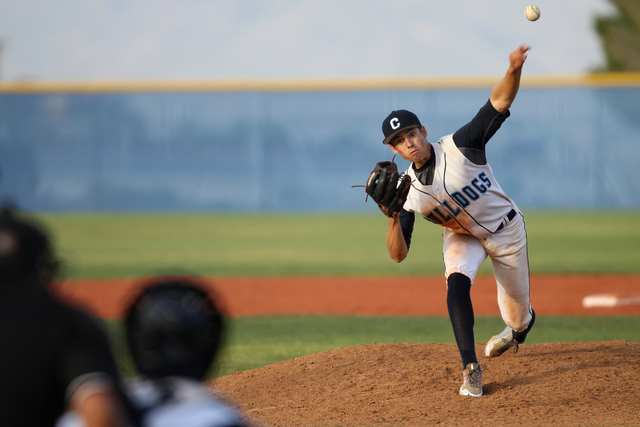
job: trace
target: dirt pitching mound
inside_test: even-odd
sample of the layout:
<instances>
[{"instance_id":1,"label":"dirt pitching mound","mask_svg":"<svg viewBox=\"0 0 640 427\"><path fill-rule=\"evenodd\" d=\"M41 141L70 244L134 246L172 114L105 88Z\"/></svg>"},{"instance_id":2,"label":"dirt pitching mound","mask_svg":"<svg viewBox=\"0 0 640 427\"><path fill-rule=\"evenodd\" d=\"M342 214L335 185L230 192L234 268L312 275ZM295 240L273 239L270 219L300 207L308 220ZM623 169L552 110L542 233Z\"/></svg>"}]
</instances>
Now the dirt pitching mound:
<instances>
[{"instance_id":1,"label":"dirt pitching mound","mask_svg":"<svg viewBox=\"0 0 640 427\"><path fill-rule=\"evenodd\" d=\"M479 398L460 396L458 392L462 378L462 368L456 346L452 344L410 343L361 345L313 354L212 380L209 384L230 397L259 425L263 423L274 426L371 426L479 425L501 426L514 425L639 426L640 419L640 343L620 341L522 345L518 354L507 353L498 358L481 360L481 365L487 365L483 377L484 395ZM477 343L477 350L480 355L485 345Z\"/></svg>"}]
</instances>

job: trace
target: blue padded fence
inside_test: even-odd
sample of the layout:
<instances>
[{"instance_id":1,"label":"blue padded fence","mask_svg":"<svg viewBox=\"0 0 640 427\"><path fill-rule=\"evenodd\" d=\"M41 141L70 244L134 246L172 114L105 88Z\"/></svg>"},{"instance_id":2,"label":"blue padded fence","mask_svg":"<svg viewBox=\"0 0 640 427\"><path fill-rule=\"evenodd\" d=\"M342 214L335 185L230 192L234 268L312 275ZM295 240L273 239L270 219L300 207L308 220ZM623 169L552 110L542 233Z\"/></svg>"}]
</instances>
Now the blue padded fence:
<instances>
[{"instance_id":1,"label":"blue padded fence","mask_svg":"<svg viewBox=\"0 0 640 427\"><path fill-rule=\"evenodd\" d=\"M392 158L392 152L382 144L381 121L392 109L410 109L419 115L432 142L464 125L489 97L491 87L474 88L432 89L209 91L135 91L91 93L52 91L17 93L0 91L0 198L13 200L20 208L37 211L143 211L360 212L377 210L373 202L365 203L364 189L350 186L364 183L375 162ZM522 87L511 111L511 116L489 143L487 157L501 185L522 209L636 209L640 207L640 87ZM398 158L401 169L409 165Z\"/></svg>"}]
</instances>

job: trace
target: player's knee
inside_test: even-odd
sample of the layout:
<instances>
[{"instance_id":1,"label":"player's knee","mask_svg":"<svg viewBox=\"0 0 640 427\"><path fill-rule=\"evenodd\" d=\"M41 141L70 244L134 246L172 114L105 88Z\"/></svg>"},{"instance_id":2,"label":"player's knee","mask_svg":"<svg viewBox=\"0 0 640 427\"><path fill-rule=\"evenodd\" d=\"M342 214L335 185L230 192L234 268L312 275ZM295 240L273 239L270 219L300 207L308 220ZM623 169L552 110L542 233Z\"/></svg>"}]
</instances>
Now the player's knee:
<instances>
[{"instance_id":1,"label":"player's knee","mask_svg":"<svg viewBox=\"0 0 640 427\"><path fill-rule=\"evenodd\" d=\"M521 328L519 328L522 332L526 334L527 333L531 330L535 322L535 312L531 309L529 309L529 313L530 317L525 320L522 324Z\"/></svg>"},{"instance_id":2,"label":"player's knee","mask_svg":"<svg viewBox=\"0 0 640 427\"><path fill-rule=\"evenodd\" d=\"M516 332L522 333L526 333L532 328L535 321L535 314L531 310L523 311L516 316L515 313L509 320L504 322Z\"/></svg>"}]
</instances>

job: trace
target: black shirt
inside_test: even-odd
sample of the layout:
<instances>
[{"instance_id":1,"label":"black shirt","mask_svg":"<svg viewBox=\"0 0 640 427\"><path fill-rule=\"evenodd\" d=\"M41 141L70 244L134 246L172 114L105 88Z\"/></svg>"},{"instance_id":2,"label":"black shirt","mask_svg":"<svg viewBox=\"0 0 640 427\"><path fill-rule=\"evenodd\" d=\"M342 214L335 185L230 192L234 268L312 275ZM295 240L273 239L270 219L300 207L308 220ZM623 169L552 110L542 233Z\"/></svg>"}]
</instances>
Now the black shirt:
<instances>
[{"instance_id":1,"label":"black shirt","mask_svg":"<svg viewBox=\"0 0 640 427\"><path fill-rule=\"evenodd\" d=\"M107 335L93 318L54 299L39 285L11 286L1 285L0 290L0 425L5 426L52 426L65 408L65 396L72 382L86 374L100 373L117 384L117 369L109 348Z\"/></svg>"}]
</instances>

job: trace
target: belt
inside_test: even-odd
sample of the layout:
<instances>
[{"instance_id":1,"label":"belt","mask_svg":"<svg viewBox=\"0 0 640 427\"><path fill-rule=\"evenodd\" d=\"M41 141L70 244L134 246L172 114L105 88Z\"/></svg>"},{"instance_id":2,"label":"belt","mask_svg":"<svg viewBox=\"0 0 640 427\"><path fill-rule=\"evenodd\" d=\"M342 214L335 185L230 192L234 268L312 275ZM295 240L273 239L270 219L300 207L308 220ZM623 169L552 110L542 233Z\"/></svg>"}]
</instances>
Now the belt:
<instances>
[{"instance_id":1,"label":"belt","mask_svg":"<svg viewBox=\"0 0 640 427\"><path fill-rule=\"evenodd\" d=\"M507 214L506 218L507 220L502 222L495 232L497 232L501 230L504 226L506 224L515 218L516 214L516 213L515 209L513 209Z\"/></svg>"}]
</instances>

